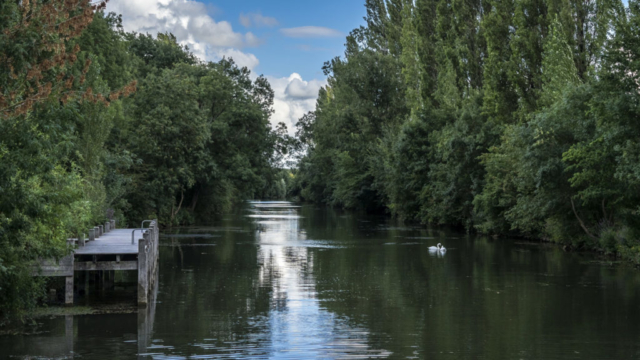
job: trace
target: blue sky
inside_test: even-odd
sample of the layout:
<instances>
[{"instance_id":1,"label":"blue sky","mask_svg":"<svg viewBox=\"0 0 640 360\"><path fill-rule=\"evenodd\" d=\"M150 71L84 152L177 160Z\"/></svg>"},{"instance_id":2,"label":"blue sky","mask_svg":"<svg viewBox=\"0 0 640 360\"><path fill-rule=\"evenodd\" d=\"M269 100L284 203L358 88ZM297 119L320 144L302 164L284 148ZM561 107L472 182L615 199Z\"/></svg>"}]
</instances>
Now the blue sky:
<instances>
[{"instance_id":1,"label":"blue sky","mask_svg":"<svg viewBox=\"0 0 640 360\"><path fill-rule=\"evenodd\" d=\"M327 83L321 69L324 62L334 57L343 55L345 38L350 31L364 23L363 18L365 14L364 0L295 1L291 0L273 1L248 0L244 1L220 0L110 0L106 11L112 11L123 15L123 26L126 31L133 31L155 35L159 32L172 32L181 44L187 45L202 60L217 61L223 57L231 57L241 66L245 66L252 70L254 76L265 75L274 90L274 114L271 120L273 124L284 122L292 133L298 119L315 108L318 90Z\"/></svg>"},{"instance_id":2,"label":"blue sky","mask_svg":"<svg viewBox=\"0 0 640 360\"><path fill-rule=\"evenodd\" d=\"M289 76L293 72L299 73L304 79L319 78L323 76L321 69L324 62L336 56L342 56L346 34L363 23L362 19L365 14L364 1L358 0L338 1L334 0L324 1L261 1L257 0L241 1L223 0L225 1L205 1L212 6L214 19L223 19L229 21L237 31L251 31L263 41L259 46L245 48L249 52L254 53L261 63L256 68L257 72L279 77ZM300 38L287 37L281 33L279 29L301 27L305 26L317 26L336 30L341 34L334 37ZM241 14L260 14L265 17L274 18L279 24L272 27L265 26L245 28L240 22L239 18Z\"/></svg>"}]
</instances>

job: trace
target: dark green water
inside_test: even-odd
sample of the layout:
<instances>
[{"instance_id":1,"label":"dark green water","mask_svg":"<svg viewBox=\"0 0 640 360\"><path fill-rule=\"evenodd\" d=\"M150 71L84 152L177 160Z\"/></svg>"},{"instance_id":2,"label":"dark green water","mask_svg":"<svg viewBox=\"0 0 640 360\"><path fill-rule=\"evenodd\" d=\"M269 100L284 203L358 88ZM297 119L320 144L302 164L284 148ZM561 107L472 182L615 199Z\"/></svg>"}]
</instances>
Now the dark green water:
<instances>
[{"instance_id":1,"label":"dark green water","mask_svg":"<svg viewBox=\"0 0 640 360\"><path fill-rule=\"evenodd\" d=\"M526 243L519 240L489 238L399 224L390 219L336 212L311 206L297 207L287 203L252 203L242 212L208 226L179 229L161 238L159 286L156 305L139 314L75 316L41 320L40 335L0 337L0 356L21 358L160 359L259 358L349 358L482 359L640 359L640 271L626 266L610 266L596 263L590 255L565 253L556 247ZM429 253L428 247L440 243L449 248L445 255Z\"/></svg>"}]
</instances>

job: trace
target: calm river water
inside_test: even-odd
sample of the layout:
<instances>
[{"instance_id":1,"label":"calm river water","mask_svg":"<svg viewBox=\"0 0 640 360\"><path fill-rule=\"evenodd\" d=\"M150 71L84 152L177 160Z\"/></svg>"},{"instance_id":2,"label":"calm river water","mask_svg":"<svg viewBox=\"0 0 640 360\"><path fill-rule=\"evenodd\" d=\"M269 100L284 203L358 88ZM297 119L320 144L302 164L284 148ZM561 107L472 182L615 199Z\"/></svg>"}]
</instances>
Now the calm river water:
<instances>
[{"instance_id":1,"label":"calm river water","mask_svg":"<svg viewBox=\"0 0 640 360\"><path fill-rule=\"evenodd\" d=\"M250 202L243 211L206 226L175 229L161 237L159 284L156 305L138 314L69 316L41 320L40 332L30 336L0 336L0 357L23 358L152 359L215 359L219 358L334 359L405 358L410 359L640 359L640 271L627 266L611 266L596 262L591 255L562 252L558 247L528 243L515 239L494 239L435 229L404 225L384 217L367 216L281 202ZM135 294L116 284L115 290L104 292L105 300L116 294L119 301L135 302ZM428 247L441 243L449 249L445 255L430 254Z\"/></svg>"}]
</instances>

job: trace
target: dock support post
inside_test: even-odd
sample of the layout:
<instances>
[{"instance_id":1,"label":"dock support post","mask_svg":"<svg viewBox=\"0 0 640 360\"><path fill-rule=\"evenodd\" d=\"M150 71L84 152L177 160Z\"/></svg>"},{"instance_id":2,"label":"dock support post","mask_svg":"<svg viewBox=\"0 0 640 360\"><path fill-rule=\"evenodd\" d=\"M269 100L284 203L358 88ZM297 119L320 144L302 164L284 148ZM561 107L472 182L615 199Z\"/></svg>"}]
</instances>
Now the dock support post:
<instances>
[{"instance_id":1,"label":"dock support post","mask_svg":"<svg viewBox=\"0 0 640 360\"><path fill-rule=\"evenodd\" d=\"M149 279L150 286L156 286L157 276L158 255L159 239L159 231L156 219L150 224L149 233L149 239L151 248L150 255L151 258L150 263L150 281Z\"/></svg>"},{"instance_id":2,"label":"dock support post","mask_svg":"<svg viewBox=\"0 0 640 360\"><path fill-rule=\"evenodd\" d=\"M111 219L113 220L110 220L110 224L111 224L110 228L113 230L116 229L116 223L115 219Z\"/></svg>"},{"instance_id":3,"label":"dock support post","mask_svg":"<svg viewBox=\"0 0 640 360\"><path fill-rule=\"evenodd\" d=\"M94 226L95 237L96 239L100 237L101 236L100 229L97 225L95 228Z\"/></svg>"},{"instance_id":4,"label":"dock support post","mask_svg":"<svg viewBox=\"0 0 640 360\"><path fill-rule=\"evenodd\" d=\"M68 305L73 305L74 295L74 279L73 274L72 276L68 276L66 277L65 286L65 304Z\"/></svg>"},{"instance_id":5,"label":"dock support post","mask_svg":"<svg viewBox=\"0 0 640 360\"><path fill-rule=\"evenodd\" d=\"M96 237L95 227L94 229L90 229L89 232L89 241L95 241Z\"/></svg>"},{"instance_id":6,"label":"dock support post","mask_svg":"<svg viewBox=\"0 0 640 360\"><path fill-rule=\"evenodd\" d=\"M142 239L138 239L138 245L139 249L138 254L138 305L141 307L147 307L148 291L148 280L146 244L149 238L147 234L145 234Z\"/></svg>"},{"instance_id":7,"label":"dock support post","mask_svg":"<svg viewBox=\"0 0 640 360\"><path fill-rule=\"evenodd\" d=\"M74 271L73 273L74 265L74 257L73 253L65 257L69 259L70 267L71 270L70 275L66 276L65 283L65 305L73 305L74 297ZM69 239L68 238L67 243L68 246L73 246L73 240Z\"/></svg>"},{"instance_id":8,"label":"dock support post","mask_svg":"<svg viewBox=\"0 0 640 360\"><path fill-rule=\"evenodd\" d=\"M110 231L110 222L105 222L104 226L105 232L105 233Z\"/></svg>"},{"instance_id":9,"label":"dock support post","mask_svg":"<svg viewBox=\"0 0 640 360\"><path fill-rule=\"evenodd\" d=\"M101 237L104 233L104 225L100 225L98 226L99 228L99 233Z\"/></svg>"}]
</instances>

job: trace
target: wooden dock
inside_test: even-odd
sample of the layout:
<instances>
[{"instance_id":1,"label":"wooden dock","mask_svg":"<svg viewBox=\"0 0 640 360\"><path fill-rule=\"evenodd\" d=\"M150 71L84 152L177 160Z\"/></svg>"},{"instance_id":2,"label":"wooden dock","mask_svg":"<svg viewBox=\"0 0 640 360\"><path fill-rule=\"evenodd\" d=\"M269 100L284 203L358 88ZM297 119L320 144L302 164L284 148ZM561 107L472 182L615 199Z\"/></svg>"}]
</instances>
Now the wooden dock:
<instances>
[{"instance_id":1,"label":"wooden dock","mask_svg":"<svg viewBox=\"0 0 640 360\"><path fill-rule=\"evenodd\" d=\"M148 228L128 229L117 229L113 220L89 230L89 238L81 239L69 239L70 243L74 244L74 252L58 261L48 260L41 261L39 268L35 271L35 276L62 276L66 278L65 289L65 304L73 305L74 295L74 271L97 271L138 270L138 290L137 301L140 306L145 306L149 303L150 293L157 282L157 274L159 230L157 220L146 220L149 224Z\"/></svg>"}]
</instances>

